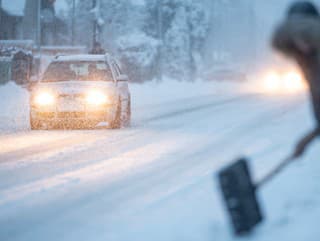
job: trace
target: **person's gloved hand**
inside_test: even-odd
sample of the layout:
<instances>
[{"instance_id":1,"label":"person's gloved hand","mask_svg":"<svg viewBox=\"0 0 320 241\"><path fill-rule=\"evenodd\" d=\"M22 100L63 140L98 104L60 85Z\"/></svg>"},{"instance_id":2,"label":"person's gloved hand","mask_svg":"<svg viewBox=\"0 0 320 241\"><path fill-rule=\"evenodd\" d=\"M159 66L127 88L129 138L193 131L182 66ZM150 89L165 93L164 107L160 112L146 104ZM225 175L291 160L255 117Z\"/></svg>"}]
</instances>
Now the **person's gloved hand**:
<instances>
[{"instance_id":1,"label":"person's gloved hand","mask_svg":"<svg viewBox=\"0 0 320 241\"><path fill-rule=\"evenodd\" d=\"M293 156L294 158L298 158L302 156L304 153L307 146L310 142L308 138L307 139L306 137L301 140L300 140L296 146Z\"/></svg>"},{"instance_id":2,"label":"person's gloved hand","mask_svg":"<svg viewBox=\"0 0 320 241\"><path fill-rule=\"evenodd\" d=\"M318 136L319 134L319 129L316 129L314 130L306 135L306 136L301 139L296 146L295 150L293 154L294 159L295 158L298 158L302 156L304 153L309 144L314 140L314 138Z\"/></svg>"}]
</instances>

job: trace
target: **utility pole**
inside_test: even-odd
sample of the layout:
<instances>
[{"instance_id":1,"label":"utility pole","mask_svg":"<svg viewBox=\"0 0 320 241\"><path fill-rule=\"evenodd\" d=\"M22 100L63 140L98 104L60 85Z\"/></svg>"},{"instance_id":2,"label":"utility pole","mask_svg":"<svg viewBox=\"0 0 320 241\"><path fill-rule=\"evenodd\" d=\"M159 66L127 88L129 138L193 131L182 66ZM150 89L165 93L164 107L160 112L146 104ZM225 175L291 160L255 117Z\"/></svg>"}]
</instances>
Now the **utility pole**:
<instances>
[{"instance_id":1,"label":"utility pole","mask_svg":"<svg viewBox=\"0 0 320 241\"><path fill-rule=\"evenodd\" d=\"M37 44L39 51L40 54L41 40L41 1L43 0L37 0L37 34L36 38Z\"/></svg>"},{"instance_id":2,"label":"utility pole","mask_svg":"<svg viewBox=\"0 0 320 241\"><path fill-rule=\"evenodd\" d=\"M40 79L41 67L41 1L43 0L37 0L37 34L36 38L38 51L39 61L38 66L37 77L38 81Z\"/></svg>"},{"instance_id":3,"label":"utility pole","mask_svg":"<svg viewBox=\"0 0 320 241\"><path fill-rule=\"evenodd\" d=\"M93 23L93 34L92 45L94 45L94 44L97 40L97 23L95 15L94 14ZM92 9L96 10L95 9L97 4L97 0L93 0L92 3Z\"/></svg>"},{"instance_id":4,"label":"utility pole","mask_svg":"<svg viewBox=\"0 0 320 241\"><path fill-rule=\"evenodd\" d=\"M0 0L0 25L1 27L2 19L2 0ZM0 39L2 37L0 33Z\"/></svg>"},{"instance_id":5,"label":"utility pole","mask_svg":"<svg viewBox=\"0 0 320 241\"><path fill-rule=\"evenodd\" d=\"M73 0L72 3L72 18L71 29L72 27L71 32L72 36L71 37L71 43L73 47L75 43L75 0Z\"/></svg>"},{"instance_id":6,"label":"utility pole","mask_svg":"<svg viewBox=\"0 0 320 241\"><path fill-rule=\"evenodd\" d=\"M162 80L163 64L163 48L164 44L163 27L163 23L162 0L158 0L157 3L157 17L158 17L157 21L157 25L158 37L160 41L159 51L158 58L158 72L157 77L158 81L160 81Z\"/></svg>"}]
</instances>

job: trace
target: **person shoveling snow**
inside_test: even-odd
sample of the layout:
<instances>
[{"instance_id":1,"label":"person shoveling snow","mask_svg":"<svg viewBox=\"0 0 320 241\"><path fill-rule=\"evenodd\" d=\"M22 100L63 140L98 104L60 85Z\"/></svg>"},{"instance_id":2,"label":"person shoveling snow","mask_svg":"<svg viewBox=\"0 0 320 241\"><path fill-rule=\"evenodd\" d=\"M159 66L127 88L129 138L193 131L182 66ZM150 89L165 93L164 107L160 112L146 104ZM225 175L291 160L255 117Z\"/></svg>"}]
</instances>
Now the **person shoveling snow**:
<instances>
[{"instance_id":1,"label":"person shoveling snow","mask_svg":"<svg viewBox=\"0 0 320 241\"><path fill-rule=\"evenodd\" d=\"M261 210L256 194L257 190L271 180L289 164L303 154L308 146L314 139L320 135L320 16L317 9L312 3L304 1L300 1L295 3L289 8L288 15L284 22L277 28L274 34L272 44L275 49L283 53L297 62L301 69L308 83L310 91L314 114L317 123L314 129L299 141L293 153L287 158L282 161L270 172L258 182L254 182L248 164L248 159L242 158L233 163L219 172L219 182L220 186L227 210L233 225L233 230L236 235L246 235L258 224L262 222L264 216Z\"/></svg>"},{"instance_id":2,"label":"person shoveling snow","mask_svg":"<svg viewBox=\"0 0 320 241\"><path fill-rule=\"evenodd\" d=\"M276 30L274 34L272 44L275 49L297 62L303 73L310 89L311 99L313 105L313 109L317 125L313 130L300 140L296 147L294 154L295 158L299 157L304 153L306 148L314 139L320 135L320 16L318 10L311 2L305 1L298 1L290 6L287 17Z\"/></svg>"}]
</instances>

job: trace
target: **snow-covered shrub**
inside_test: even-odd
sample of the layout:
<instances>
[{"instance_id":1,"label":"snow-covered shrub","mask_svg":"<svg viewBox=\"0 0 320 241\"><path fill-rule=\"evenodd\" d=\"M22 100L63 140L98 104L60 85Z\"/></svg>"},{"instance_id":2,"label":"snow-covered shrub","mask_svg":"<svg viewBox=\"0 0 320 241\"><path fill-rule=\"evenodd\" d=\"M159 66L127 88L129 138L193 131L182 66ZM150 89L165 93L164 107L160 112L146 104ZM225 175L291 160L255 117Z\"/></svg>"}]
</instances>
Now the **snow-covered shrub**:
<instances>
[{"instance_id":1,"label":"snow-covered shrub","mask_svg":"<svg viewBox=\"0 0 320 241\"><path fill-rule=\"evenodd\" d=\"M155 66L158 55L158 50L159 42L155 39L151 37L140 31L136 31L129 34L119 37L117 41L117 50L124 68L134 82L141 82L154 77L156 70Z\"/></svg>"},{"instance_id":2,"label":"snow-covered shrub","mask_svg":"<svg viewBox=\"0 0 320 241\"><path fill-rule=\"evenodd\" d=\"M1 60L1 82L5 83L9 80L12 80L21 85L27 83L31 76L33 65L33 56L31 51L18 47L5 47L1 46L0 49L0 57L6 57ZM10 62L8 62L7 58L11 58Z\"/></svg>"}]
</instances>

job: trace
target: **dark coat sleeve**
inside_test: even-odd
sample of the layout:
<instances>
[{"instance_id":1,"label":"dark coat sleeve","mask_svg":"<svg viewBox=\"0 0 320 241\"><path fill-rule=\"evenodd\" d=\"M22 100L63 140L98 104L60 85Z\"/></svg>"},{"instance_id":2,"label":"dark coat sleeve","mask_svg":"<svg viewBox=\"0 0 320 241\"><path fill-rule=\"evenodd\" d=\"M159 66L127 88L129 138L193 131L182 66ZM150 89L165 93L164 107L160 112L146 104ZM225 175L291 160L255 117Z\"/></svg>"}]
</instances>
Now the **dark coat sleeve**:
<instances>
[{"instance_id":1,"label":"dark coat sleeve","mask_svg":"<svg viewBox=\"0 0 320 241\"><path fill-rule=\"evenodd\" d=\"M286 55L290 56L295 52L295 48L290 37L286 28L285 24L283 24L278 27L277 28L273 35L272 42L272 47L277 50L281 52Z\"/></svg>"},{"instance_id":2,"label":"dark coat sleeve","mask_svg":"<svg viewBox=\"0 0 320 241\"><path fill-rule=\"evenodd\" d=\"M318 128L320 131L320 19L302 18L300 19L293 19L287 20L278 26L272 37L272 47L287 56L295 59L300 66L305 75L307 81L309 85L311 94L311 100L313 105L313 109ZM309 47L312 51L307 54L302 51L297 44L298 41L302 42Z\"/></svg>"}]
</instances>

